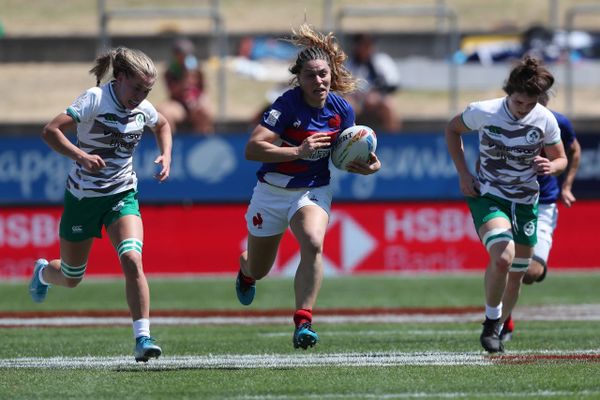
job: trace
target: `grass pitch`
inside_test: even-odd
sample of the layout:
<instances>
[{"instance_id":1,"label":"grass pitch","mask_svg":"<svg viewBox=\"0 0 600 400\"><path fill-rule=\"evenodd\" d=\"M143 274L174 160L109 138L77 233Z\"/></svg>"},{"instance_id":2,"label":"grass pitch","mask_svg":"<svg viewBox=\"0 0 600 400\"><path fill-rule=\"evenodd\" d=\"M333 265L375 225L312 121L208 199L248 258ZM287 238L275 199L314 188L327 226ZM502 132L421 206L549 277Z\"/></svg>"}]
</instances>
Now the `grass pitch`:
<instances>
[{"instance_id":1,"label":"grass pitch","mask_svg":"<svg viewBox=\"0 0 600 400\"><path fill-rule=\"evenodd\" d=\"M481 275L348 277L325 279L315 314L314 325L322 339L315 348L304 351L292 349L292 281L275 277L259 282L256 303L249 307L238 305L233 288L233 277L177 280L173 279L151 279L153 321L152 332L164 350L163 357L145 364L133 362L133 341L126 311L122 281L89 280L76 289L51 288L47 301L39 306L29 300L25 282L0 283L0 398L21 399L87 398L208 399L367 399L454 398L469 399L542 398L563 399L600 398L600 350L597 337L600 303L597 293L600 272L581 274L550 273L545 283L524 288L517 311L515 336L502 356L489 356L478 346L483 298ZM40 322L39 318L62 315L78 318L96 316L96 322L78 324L76 319L65 320L54 327Z\"/></svg>"}]
</instances>

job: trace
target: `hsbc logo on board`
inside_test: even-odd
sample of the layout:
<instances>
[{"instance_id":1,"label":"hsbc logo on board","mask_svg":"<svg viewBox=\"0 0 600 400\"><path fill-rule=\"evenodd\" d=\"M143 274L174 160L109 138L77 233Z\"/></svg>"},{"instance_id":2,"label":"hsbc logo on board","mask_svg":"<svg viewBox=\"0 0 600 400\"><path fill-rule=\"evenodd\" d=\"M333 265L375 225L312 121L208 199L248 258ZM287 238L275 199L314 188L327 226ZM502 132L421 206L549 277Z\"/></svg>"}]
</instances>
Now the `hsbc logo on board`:
<instances>
[{"instance_id":1,"label":"hsbc logo on board","mask_svg":"<svg viewBox=\"0 0 600 400\"><path fill-rule=\"evenodd\" d=\"M56 216L42 212L9 212L0 214L0 254L11 249L19 249L33 247L47 247L55 245L58 241L58 228L60 221L60 215Z\"/></svg>"},{"instance_id":2,"label":"hsbc logo on board","mask_svg":"<svg viewBox=\"0 0 600 400\"><path fill-rule=\"evenodd\" d=\"M325 246L323 259L325 275L349 274L377 249L378 241L347 213L338 211L332 211L325 241ZM273 268L273 272L287 276L294 276L300 260L299 250L286 254L285 249L281 248ZM283 237L290 235L287 245L291 240L297 250L297 245L292 234L288 231ZM282 246L286 246L286 241L282 239Z\"/></svg>"}]
</instances>

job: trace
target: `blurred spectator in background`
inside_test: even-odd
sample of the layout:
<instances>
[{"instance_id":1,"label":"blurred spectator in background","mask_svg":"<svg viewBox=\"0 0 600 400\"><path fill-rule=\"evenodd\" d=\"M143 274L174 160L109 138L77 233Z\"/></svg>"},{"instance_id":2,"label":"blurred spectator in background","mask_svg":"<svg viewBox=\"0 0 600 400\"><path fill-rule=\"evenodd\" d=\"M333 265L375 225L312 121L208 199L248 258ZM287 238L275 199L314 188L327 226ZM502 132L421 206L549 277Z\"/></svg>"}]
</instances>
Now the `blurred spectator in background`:
<instances>
[{"instance_id":1,"label":"blurred spectator in background","mask_svg":"<svg viewBox=\"0 0 600 400\"><path fill-rule=\"evenodd\" d=\"M401 122L395 108L394 100L392 96L400 87L400 74L394 61L388 54L377 51L373 37L367 34L356 34L353 39L352 53L348 59L346 66L361 82L357 91L347 96L356 113L356 120L358 124L365 124L391 133L398 132L401 127Z\"/></svg>"},{"instance_id":2,"label":"blurred spectator in background","mask_svg":"<svg viewBox=\"0 0 600 400\"><path fill-rule=\"evenodd\" d=\"M453 61L460 64L468 62L478 62L484 65L490 65L501 62L514 61L526 55L533 56L547 63L565 61L569 56L572 62L584 59L598 59L600 55L600 40L597 35L593 35L587 32L579 30L573 31L557 30L537 24L529 27L521 34L509 33L484 34L465 36L461 41L460 50L453 55Z\"/></svg>"},{"instance_id":3,"label":"blurred spectator in background","mask_svg":"<svg viewBox=\"0 0 600 400\"><path fill-rule=\"evenodd\" d=\"M156 108L164 115L171 126L174 134L180 126L188 126L195 133L206 135L214 133L214 125L213 116L206 93L204 75L195 54L195 47L189 39L181 38L175 41L172 50L172 57L164 75L170 99Z\"/></svg>"}]
</instances>

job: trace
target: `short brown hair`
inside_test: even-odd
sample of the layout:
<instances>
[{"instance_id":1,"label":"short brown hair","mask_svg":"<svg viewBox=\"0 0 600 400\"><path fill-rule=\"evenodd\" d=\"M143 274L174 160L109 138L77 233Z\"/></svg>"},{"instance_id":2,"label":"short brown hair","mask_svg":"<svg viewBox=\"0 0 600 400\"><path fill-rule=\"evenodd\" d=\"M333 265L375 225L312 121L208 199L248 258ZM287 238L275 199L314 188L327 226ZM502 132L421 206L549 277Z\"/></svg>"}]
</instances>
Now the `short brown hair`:
<instances>
[{"instance_id":1,"label":"short brown hair","mask_svg":"<svg viewBox=\"0 0 600 400\"><path fill-rule=\"evenodd\" d=\"M510 96L514 93L524 93L530 96L539 96L549 90L554 83L554 77L550 71L544 66L540 60L531 56L525 56L511 71L509 77L502 89Z\"/></svg>"}]
</instances>

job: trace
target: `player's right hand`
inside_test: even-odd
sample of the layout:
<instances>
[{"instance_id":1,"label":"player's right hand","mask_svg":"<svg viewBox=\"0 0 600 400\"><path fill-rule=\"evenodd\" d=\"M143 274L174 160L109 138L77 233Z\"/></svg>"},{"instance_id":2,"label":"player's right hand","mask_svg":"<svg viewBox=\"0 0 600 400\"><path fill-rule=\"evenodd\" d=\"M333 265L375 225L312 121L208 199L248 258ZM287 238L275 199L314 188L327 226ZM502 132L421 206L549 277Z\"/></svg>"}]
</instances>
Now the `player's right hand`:
<instances>
[{"instance_id":1,"label":"player's right hand","mask_svg":"<svg viewBox=\"0 0 600 400\"><path fill-rule=\"evenodd\" d=\"M298 154L299 158L304 158L309 157L317 150L321 148L325 148L330 145L331 141L331 136L326 133L316 133L311 135L304 139L302 143L298 147Z\"/></svg>"},{"instance_id":2,"label":"player's right hand","mask_svg":"<svg viewBox=\"0 0 600 400\"><path fill-rule=\"evenodd\" d=\"M104 161L99 155L93 155L87 154L79 161L83 168L90 172L96 172L107 166Z\"/></svg>"},{"instance_id":3,"label":"player's right hand","mask_svg":"<svg viewBox=\"0 0 600 400\"><path fill-rule=\"evenodd\" d=\"M459 181L460 187L462 194L468 197L476 197L480 196L480 184L476 178L472 174L468 173L466 174L459 175Z\"/></svg>"},{"instance_id":4,"label":"player's right hand","mask_svg":"<svg viewBox=\"0 0 600 400\"><path fill-rule=\"evenodd\" d=\"M380 161L374 152L371 152L369 156L369 160L366 162L359 160L354 160L349 162L346 167L347 171L363 175L369 175L374 173L380 170L381 166L381 162Z\"/></svg>"}]
</instances>

